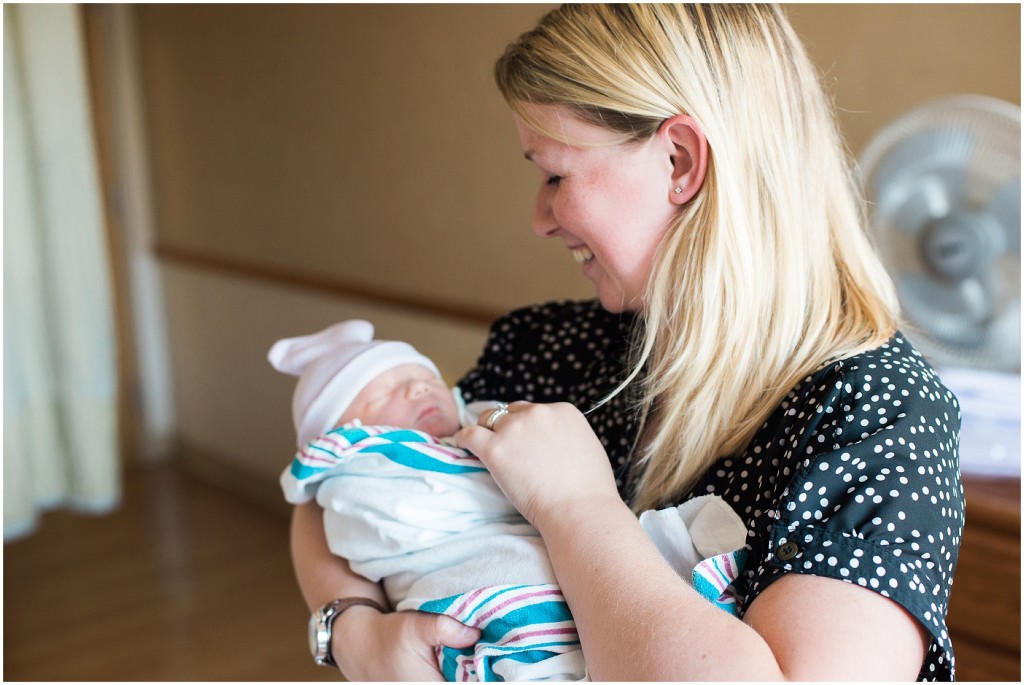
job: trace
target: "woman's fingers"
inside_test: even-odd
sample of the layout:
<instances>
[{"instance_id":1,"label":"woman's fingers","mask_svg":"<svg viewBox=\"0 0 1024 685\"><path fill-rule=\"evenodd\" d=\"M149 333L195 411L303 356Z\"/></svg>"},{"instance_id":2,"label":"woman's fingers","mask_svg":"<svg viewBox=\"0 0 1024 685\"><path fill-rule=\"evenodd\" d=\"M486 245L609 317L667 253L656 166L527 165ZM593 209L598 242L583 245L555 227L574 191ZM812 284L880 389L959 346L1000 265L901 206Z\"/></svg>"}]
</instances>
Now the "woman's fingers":
<instances>
[{"instance_id":1,"label":"woman's fingers","mask_svg":"<svg viewBox=\"0 0 1024 685\"><path fill-rule=\"evenodd\" d=\"M435 615L417 622L421 638L430 644L437 646L443 645L449 647L459 649L471 646L477 642L481 635L480 630L466 625L446 615Z\"/></svg>"},{"instance_id":2,"label":"woman's fingers","mask_svg":"<svg viewBox=\"0 0 1024 685\"><path fill-rule=\"evenodd\" d=\"M489 412L481 415L478 424L481 425L490 430L494 430L499 420L509 413L509 405L506 403L500 403L497 407Z\"/></svg>"},{"instance_id":3,"label":"woman's fingers","mask_svg":"<svg viewBox=\"0 0 1024 685\"><path fill-rule=\"evenodd\" d=\"M454 437L458 446L479 456L486 450L491 441L508 421L510 416L525 407L529 407L531 403L522 401L509 404L499 403L496 408L481 412L476 425L466 425Z\"/></svg>"},{"instance_id":4,"label":"woman's fingers","mask_svg":"<svg viewBox=\"0 0 1024 685\"><path fill-rule=\"evenodd\" d=\"M457 446L470 452L478 456L484 452L488 443L495 435L493 432L482 425L468 425L459 430L454 437Z\"/></svg>"},{"instance_id":5,"label":"woman's fingers","mask_svg":"<svg viewBox=\"0 0 1024 685\"><path fill-rule=\"evenodd\" d=\"M528 407L533 403L522 401L518 401L510 403L499 402L496 408L481 413L478 419L477 425L492 431L496 431L498 425L502 420L518 410Z\"/></svg>"},{"instance_id":6,"label":"woman's fingers","mask_svg":"<svg viewBox=\"0 0 1024 685\"><path fill-rule=\"evenodd\" d=\"M480 425L464 427L455 437L457 444L475 454L488 468L501 490L523 516L536 526L546 512L553 511L583 497L592 497L596 492L618 496L607 455L583 414L573 406L565 403L543 404L519 402L511 404L504 413L499 408L480 416Z\"/></svg>"}]
</instances>

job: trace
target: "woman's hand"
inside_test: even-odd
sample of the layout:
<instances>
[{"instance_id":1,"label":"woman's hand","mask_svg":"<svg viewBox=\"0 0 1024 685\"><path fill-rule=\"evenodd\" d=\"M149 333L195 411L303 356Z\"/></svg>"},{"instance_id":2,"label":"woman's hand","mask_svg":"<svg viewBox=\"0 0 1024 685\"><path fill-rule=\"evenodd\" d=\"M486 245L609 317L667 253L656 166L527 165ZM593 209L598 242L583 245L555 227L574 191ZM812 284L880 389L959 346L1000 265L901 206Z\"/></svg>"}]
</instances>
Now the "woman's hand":
<instances>
[{"instance_id":1,"label":"woman's hand","mask_svg":"<svg viewBox=\"0 0 1024 685\"><path fill-rule=\"evenodd\" d=\"M443 681L436 655L436 648L443 645L455 648L470 647L480 638L480 631L465 625L448 616L413 611L382 613L370 607L356 606L347 610L334 621L332 653L340 671L348 681Z\"/></svg>"},{"instance_id":2,"label":"woman's hand","mask_svg":"<svg viewBox=\"0 0 1024 685\"><path fill-rule=\"evenodd\" d=\"M508 406L508 413L497 418L491 430L485 427L493 412L486 412L480 416L480 425L465 427L455 435L458 445L476 454L489 469L504 493L525 518L541 531L551 515L584 501L605 498L621 505L608 457L583 414L569 403L543 404L516 402Z\"/></svg>"},{"instance_id":3,"label":"woman's hand","mask_svg":"<svg viewBox=\"0 0 1024 685\"><path fill-rule=\"evenodd\" d=\"M474 644L479 638L480 632L446 616L418 612L382 613L371 607L359 605L348 608L333 623L332 655L349 681L442 680L434 649L441 644L460 649ZM293 516L291 544L297 579L304 598L311 611L337 597L367 597L385 606L388 602L380 586L354 573L345 559L332 555L327 545L323 524L323 511L315 501L296 506Z\"/></svg>"}]
</instances>

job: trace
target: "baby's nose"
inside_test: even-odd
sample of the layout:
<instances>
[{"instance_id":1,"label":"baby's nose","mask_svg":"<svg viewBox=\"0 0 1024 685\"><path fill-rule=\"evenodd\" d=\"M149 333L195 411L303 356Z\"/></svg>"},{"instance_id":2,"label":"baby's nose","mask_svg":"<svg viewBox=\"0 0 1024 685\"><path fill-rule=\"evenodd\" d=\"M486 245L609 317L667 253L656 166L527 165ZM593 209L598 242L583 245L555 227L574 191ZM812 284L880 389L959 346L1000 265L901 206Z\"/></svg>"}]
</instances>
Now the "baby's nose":
<instances>
[{"instance_id":1,"label":"baby's nose","mask_svg":"<svg viewBox=\"0 0 1024 685\"><path fill-rule=\"evenodd\" d=\"M427 383L421 380L413 380L407 385L406 393L409 398L416 398L422 395L428 391L428 387Z\"/></svg>"}]
</instances>

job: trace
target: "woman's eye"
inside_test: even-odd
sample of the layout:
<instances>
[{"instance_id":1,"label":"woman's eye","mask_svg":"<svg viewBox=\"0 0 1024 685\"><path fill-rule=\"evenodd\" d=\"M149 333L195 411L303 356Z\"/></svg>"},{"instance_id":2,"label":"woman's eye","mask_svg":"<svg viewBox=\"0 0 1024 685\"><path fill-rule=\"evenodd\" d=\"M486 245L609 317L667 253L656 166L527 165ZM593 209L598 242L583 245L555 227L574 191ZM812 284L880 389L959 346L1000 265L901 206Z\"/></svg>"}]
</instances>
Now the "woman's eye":
<instances>
[{"instance_id":1,"label":"woman's eye","mask_svg":"<svg viewBox=\"0 0 1024 685\"><path fill-rule=\"evenodd\" d=\"M560 176L552 176L547 179L546 184L548 185L557 186L563 178Z\"/></svg>"}]
</instances>

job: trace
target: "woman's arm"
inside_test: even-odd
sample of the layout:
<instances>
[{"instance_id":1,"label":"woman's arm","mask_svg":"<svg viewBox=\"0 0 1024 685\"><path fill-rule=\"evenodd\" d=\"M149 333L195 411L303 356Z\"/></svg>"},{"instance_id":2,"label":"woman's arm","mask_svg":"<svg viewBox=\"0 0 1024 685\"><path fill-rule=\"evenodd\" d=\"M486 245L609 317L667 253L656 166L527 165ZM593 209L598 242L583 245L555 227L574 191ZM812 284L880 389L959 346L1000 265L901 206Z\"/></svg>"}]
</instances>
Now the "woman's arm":
<instances>
[{"instance_id":1,"label":"woman's arm","mask_svg":"<svg viewBox=\"0 0 1024 685\"><path fill-rule=\"evenodd\" d=\"M336 598L360 596L374 600L383 606L390 606L381 586L353 573L345 560L333 554L327 546L323 522L323 510L315 501L295 506L291 529L291 554L300 590L311 612ZM336 624L347 614L354 610L349 610L339 618Z\"/></svg>"},{"instance_id":2,"label":"woman's arm","mask_svg":"<svg viewBox=\"0 0 1024 685\"><path fill-rule=\"evenodd\" d=\"M341 671L349 681L437 681L442 680L433 648L441 644L459 648L475 644L480 633L446 616L415 612L381 613L368 606L353 606L334 621L332 635L332 654ZM300 590L311 612L333 599L345 597L368 597L387 607L388 602L380 586L354 573L345 560L332 554L327 545L323 524L323 510L314 501L294 507L291 531L291 553Z\"/></svg>"},{"instance_id":3,"label":"woman's arm","mask_svg":"<svg viewBox=\"0 0 1024 685\"><path fill-rule=\"evenodd\" d=\"M927 637L921 625L898 605L872 591L838 580L790 573L763 591L748 609L743 622L711 604L677 576L665 562L622 501L596 501L568 506L536 521L549 549L554 570L577 623L590 675L595 680L913 680L921 668ZM640 662L623 655L644 655Z\"/></svg>"},{"instance_id":4,"label":"woman's arm","mask_svg":"<svg viewBox=\"0 0 1024 685\"><path fill-rule=\"evenodd\" d=\"M557 577L577 624L590 675L596 680L642 680L913 679L920 669L927 639L918 623L896 604L868 590L839 581L791 573L764 590L750 606L743 622L707 602L669 567L617 494L607 458L582 415L569 405L530 405L516 402L491 432L476 426L460 432L459 443L475 452L491 469L506 495L542 533Z\"/></svg>"}]
</instances>

